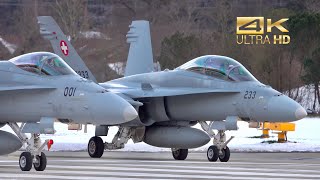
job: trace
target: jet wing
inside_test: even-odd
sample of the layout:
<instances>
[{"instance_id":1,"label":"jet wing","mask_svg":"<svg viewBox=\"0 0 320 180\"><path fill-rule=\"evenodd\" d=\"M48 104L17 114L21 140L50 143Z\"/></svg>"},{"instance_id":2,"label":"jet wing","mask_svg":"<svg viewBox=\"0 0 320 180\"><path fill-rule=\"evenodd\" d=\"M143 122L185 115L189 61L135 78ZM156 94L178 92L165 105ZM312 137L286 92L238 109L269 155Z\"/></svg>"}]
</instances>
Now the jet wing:
<instances>
[{"instance_id":1,"label":"jet wing","mask_svg":"<svg viewBox=\"0 0 320 180\"><path fill-rule=\"evenodd\" d=\"M13 86L15 85L6 85L2 84L0 87L0 93L3 92L14 91L18 91L35 90L50 90L57 89L52 87L47 86L31 85Z\"/></svg>"},{"instance_id":2,"label":"jet wing","mask_svg":"<svg viewBox=\"0 0 320 180\"><path fill-rule=\"evenodd\" d=\"M101 83L100 85L107 89L108 91L116 93L121 93L126 95L130 97L131 98L137 98L156 97L173 96L188 95L195 94L216 93L240 93L240 91L224 89L220 89L200 88L178 87L153 87L149 84L142 84L140 88L136 87L130 87L122 85L110 84Z\"/></svg>"}]
</instances>

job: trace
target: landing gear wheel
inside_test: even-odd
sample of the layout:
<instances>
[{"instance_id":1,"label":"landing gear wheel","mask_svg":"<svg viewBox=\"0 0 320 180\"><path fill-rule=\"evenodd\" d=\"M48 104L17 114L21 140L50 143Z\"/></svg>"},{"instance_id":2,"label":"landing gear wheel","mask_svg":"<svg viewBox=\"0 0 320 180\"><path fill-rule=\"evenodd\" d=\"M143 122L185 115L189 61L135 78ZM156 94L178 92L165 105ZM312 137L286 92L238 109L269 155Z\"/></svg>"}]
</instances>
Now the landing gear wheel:
<instances>
[{"instance_id":1,"label":"landing gear wheel","mask_svg":"<svg viewBox=\"0 0 320 180\"><path fill-rule=\"evenodd\" d=\"M216 162L218 158L219 154L219 150L218 150L217 146L212 145L212 146L209 147L207 151L207 157L210 162Z\"/></svg>"},{"instance_id":2,"label":"landing gear wheel","mask_svg":"<svg viewBox=\"0 0 320 180\"><path fill-rule=\"evenodd\" d=\"M188 149L174 149L176 150L172 150L172 154L175 160L185 160L187 158L188 154Z\"/></svg>"},{"instance_id":3,"label":"landing gear wheel","mask_svg":"<svg viewBox=\"0 0 320 180\"><path fill-rule=\"evenodd\" d=\"M46 155L42 152L41 151L41 156L37 155L36 157L37 161L36 163L33 163L34 167L36 171L44 171L46 169L47 161Z\"/></svg>"},{"instance_id":4,"label":"landing gear wheel","mask_svg":"<svg viewBox=\"0 0 320 180\"><path fill-rule=\"evenodd\" d=\"M104 151L104 144L101 138L102 137L100 137L95 136L91 138L88 143L88 155L89 153L90 157L95 158L99 158L103 155Z\"/></svg>"},{"instance_id":5,"label":"landing gear wheel","mask_svg":"<svg viewBox=\"0 0 320 180\"><path fill-rule=\"evenodd\" d=\"M19 159L19 165L21 170L24 171L30 171L32 167L32 160L33 158L30 152L22 152Z\"/></svg>"},{"instance_id":6,"label":"landing gear wheel","mask_svg":"<svg viewBox=\"0 0 320 180\"><path fill-rule=\"evenodd\" d=\"M221 153L219 153L219 160L222 162L228 162L230 158L230 151L228 147L227 146L223 149L221 149Z\"/></svg>"}]
</instances>

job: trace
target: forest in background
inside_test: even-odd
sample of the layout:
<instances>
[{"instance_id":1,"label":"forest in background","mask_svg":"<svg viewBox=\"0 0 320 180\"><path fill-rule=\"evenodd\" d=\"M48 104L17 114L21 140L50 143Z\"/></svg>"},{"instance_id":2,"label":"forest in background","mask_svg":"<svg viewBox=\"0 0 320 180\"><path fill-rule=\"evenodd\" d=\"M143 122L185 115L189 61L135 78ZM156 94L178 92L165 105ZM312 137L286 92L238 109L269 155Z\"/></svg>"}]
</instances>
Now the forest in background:
<instances>
[{"instance_id":1,"label":"forest in background","mask_svg":"<svg viewBox=\"0 0 320 180\"><path fill-rule=\"evenodd\" d=\"M259 81L285 93L299 102L305 101L310 109L319 109L320 101L319 89L320 75L320 14L320 1L314 0L235 0L231 1L225 0L0 0L0 38L6 42L14 45L14 51L9 51L2 41L0 45L0 59L7 59L25 53L36 51L52 51L48 41L44 40L40 35L36 17L40 15L46 15L53 16L66 34L70 36L70 40L100 83L120 76L107 65L110 63L125 62L128 54L128 46L125 36L132 20L146 20L150 21L154 60L159 62L162 69L172 69L198 56L209 54L225 55L234 58L243 64ZM236 19L240 16L260 16L273 19L290 18L284 25L289 31L291 42L287 45L240 45L236 43ZM96 33L92 37L92 32Z\"/></svg>"}]
</instances>

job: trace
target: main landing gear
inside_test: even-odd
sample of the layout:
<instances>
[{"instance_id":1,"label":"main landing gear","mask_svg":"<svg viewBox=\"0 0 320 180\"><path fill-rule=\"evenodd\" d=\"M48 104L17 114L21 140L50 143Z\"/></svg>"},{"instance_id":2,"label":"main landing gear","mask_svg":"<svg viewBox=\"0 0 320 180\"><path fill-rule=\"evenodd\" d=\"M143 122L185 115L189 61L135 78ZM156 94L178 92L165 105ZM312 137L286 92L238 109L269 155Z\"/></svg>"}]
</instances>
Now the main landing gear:
<instances>
[{"instance_id":1,"label":"main landing gear","mask_svg":"<svg viewBox=\"0 0 320 180\"><path fill-rule=\"evenodd\" d=\"M212 162L216 162L218 159L222 162L228 162L230 158L230 151L227 145L234 137L233 136L231 137L226 141L226 137L225 130L218 130L218 132L219 133L215 134L207 123L202 121L203 122L199 122L203 130L207 132L210 137L213 138L213 145L208 148L207 153L207 157L208 161Z\"/></svg>"},{"instance_id":2,"label":"main landing gear","mask_svg":"<svg viewBox=\"0 0 320 180\"><path fill-rule=\"evenodd\" d=\"M230 151L228 147L226 146L223 148L222 148L219 150L217 145L213 145L209 147L207 151L207 155L208 161L212 162L216 162L218 159L222 162L228 162L230 157ZM184 160L187 158L188 154L188 149L178 149L172 148L171 151L172 151L172 155L175 160Z\"/></svg>"},{"instance_id":3,"label":"main landing gear","mask_svg":"<svg viewBox=\"0 0 320 180\"><path fill-rule=\"evenodd\" d=\"M188 149L177 149L173 148L171 149L172 153L172 154L175 160L185 160L187 158L188 154Z\"/></svg>"},{"instance_id":4,"label":"main landing gear","mask_svg":"<svg viewBox=\"0 0 320 180\"><path fill-rule=\"evenodd\" d=\"M94 158L98 158L102 157L102 156L104 152L104 144L102 138L97 136L92 137L89 141L88 146L88 153L90 156L90 157Z\"/></svg>"},{"instance_id":5,"label":"main landing gear","mask_svg":"<svg viewBox=\"0 0 320 180\"><path fill-rule=\"evenodd\" d=\"M37 171L43 171L46 169L47 161L46 155L41 151L47 146L49 150L50 149L53 142L52 140L45 140L45 142L41 144L40 134L31 133L31 135L30 139L23 133L21 132L21 128L19 127L17 123L8 123L8 124L16 134L22 142L22 143L27 145L26 150L26 151L21 153L19 160L19 165L21 170L24 171L30 171L33 165L34 169ZM23 127L23 124L20 126Z\"/></svg>"},{"instance_id":6,"label":"main landing gear","mask_svg":"<svg viewBox=\"0 0 320 180\"><path fill-rule=\"evenodd\" d=\"M212 162L216 162L218 159L222 162L228 162L230 158L230 151L227 145L234 137L233 136L229 139L226 142L226 139L225 130L218 130L217 134L214 133L210 127L206 122L199 122L202 128L213 140L213 145L208 148L207 153L207 157L208 161ZM188 154L188 149L182 149L172 148L171 151L172 151L172 155L175 160L184 160L187 158Z\"/></svg>"}]
</instances>

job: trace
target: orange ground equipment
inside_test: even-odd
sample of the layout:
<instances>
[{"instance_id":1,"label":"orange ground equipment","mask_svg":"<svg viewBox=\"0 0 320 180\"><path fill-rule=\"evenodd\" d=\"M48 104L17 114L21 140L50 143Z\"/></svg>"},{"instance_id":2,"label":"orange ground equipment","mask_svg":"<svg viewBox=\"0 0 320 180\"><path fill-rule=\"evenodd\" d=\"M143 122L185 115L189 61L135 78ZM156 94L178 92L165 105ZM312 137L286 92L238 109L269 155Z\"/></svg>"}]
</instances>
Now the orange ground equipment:
<instances>
[{"instance_id":1,"label":"orange ground equipment","mask_svg":"<svg viewBox=\"0 0 320 180\"><path fill-rule=\"evenodd\" d=\"M267 122L263 122L265 123L250 123L249 126L251 128L261 128L262 132L261 138L269 138L269 132L271 129L272 133L278 134L278 142L287 142L287 132L290 131L295 131L295 124L293 123L274 122L273 123Z\"/></svg>"}]
</instances>

